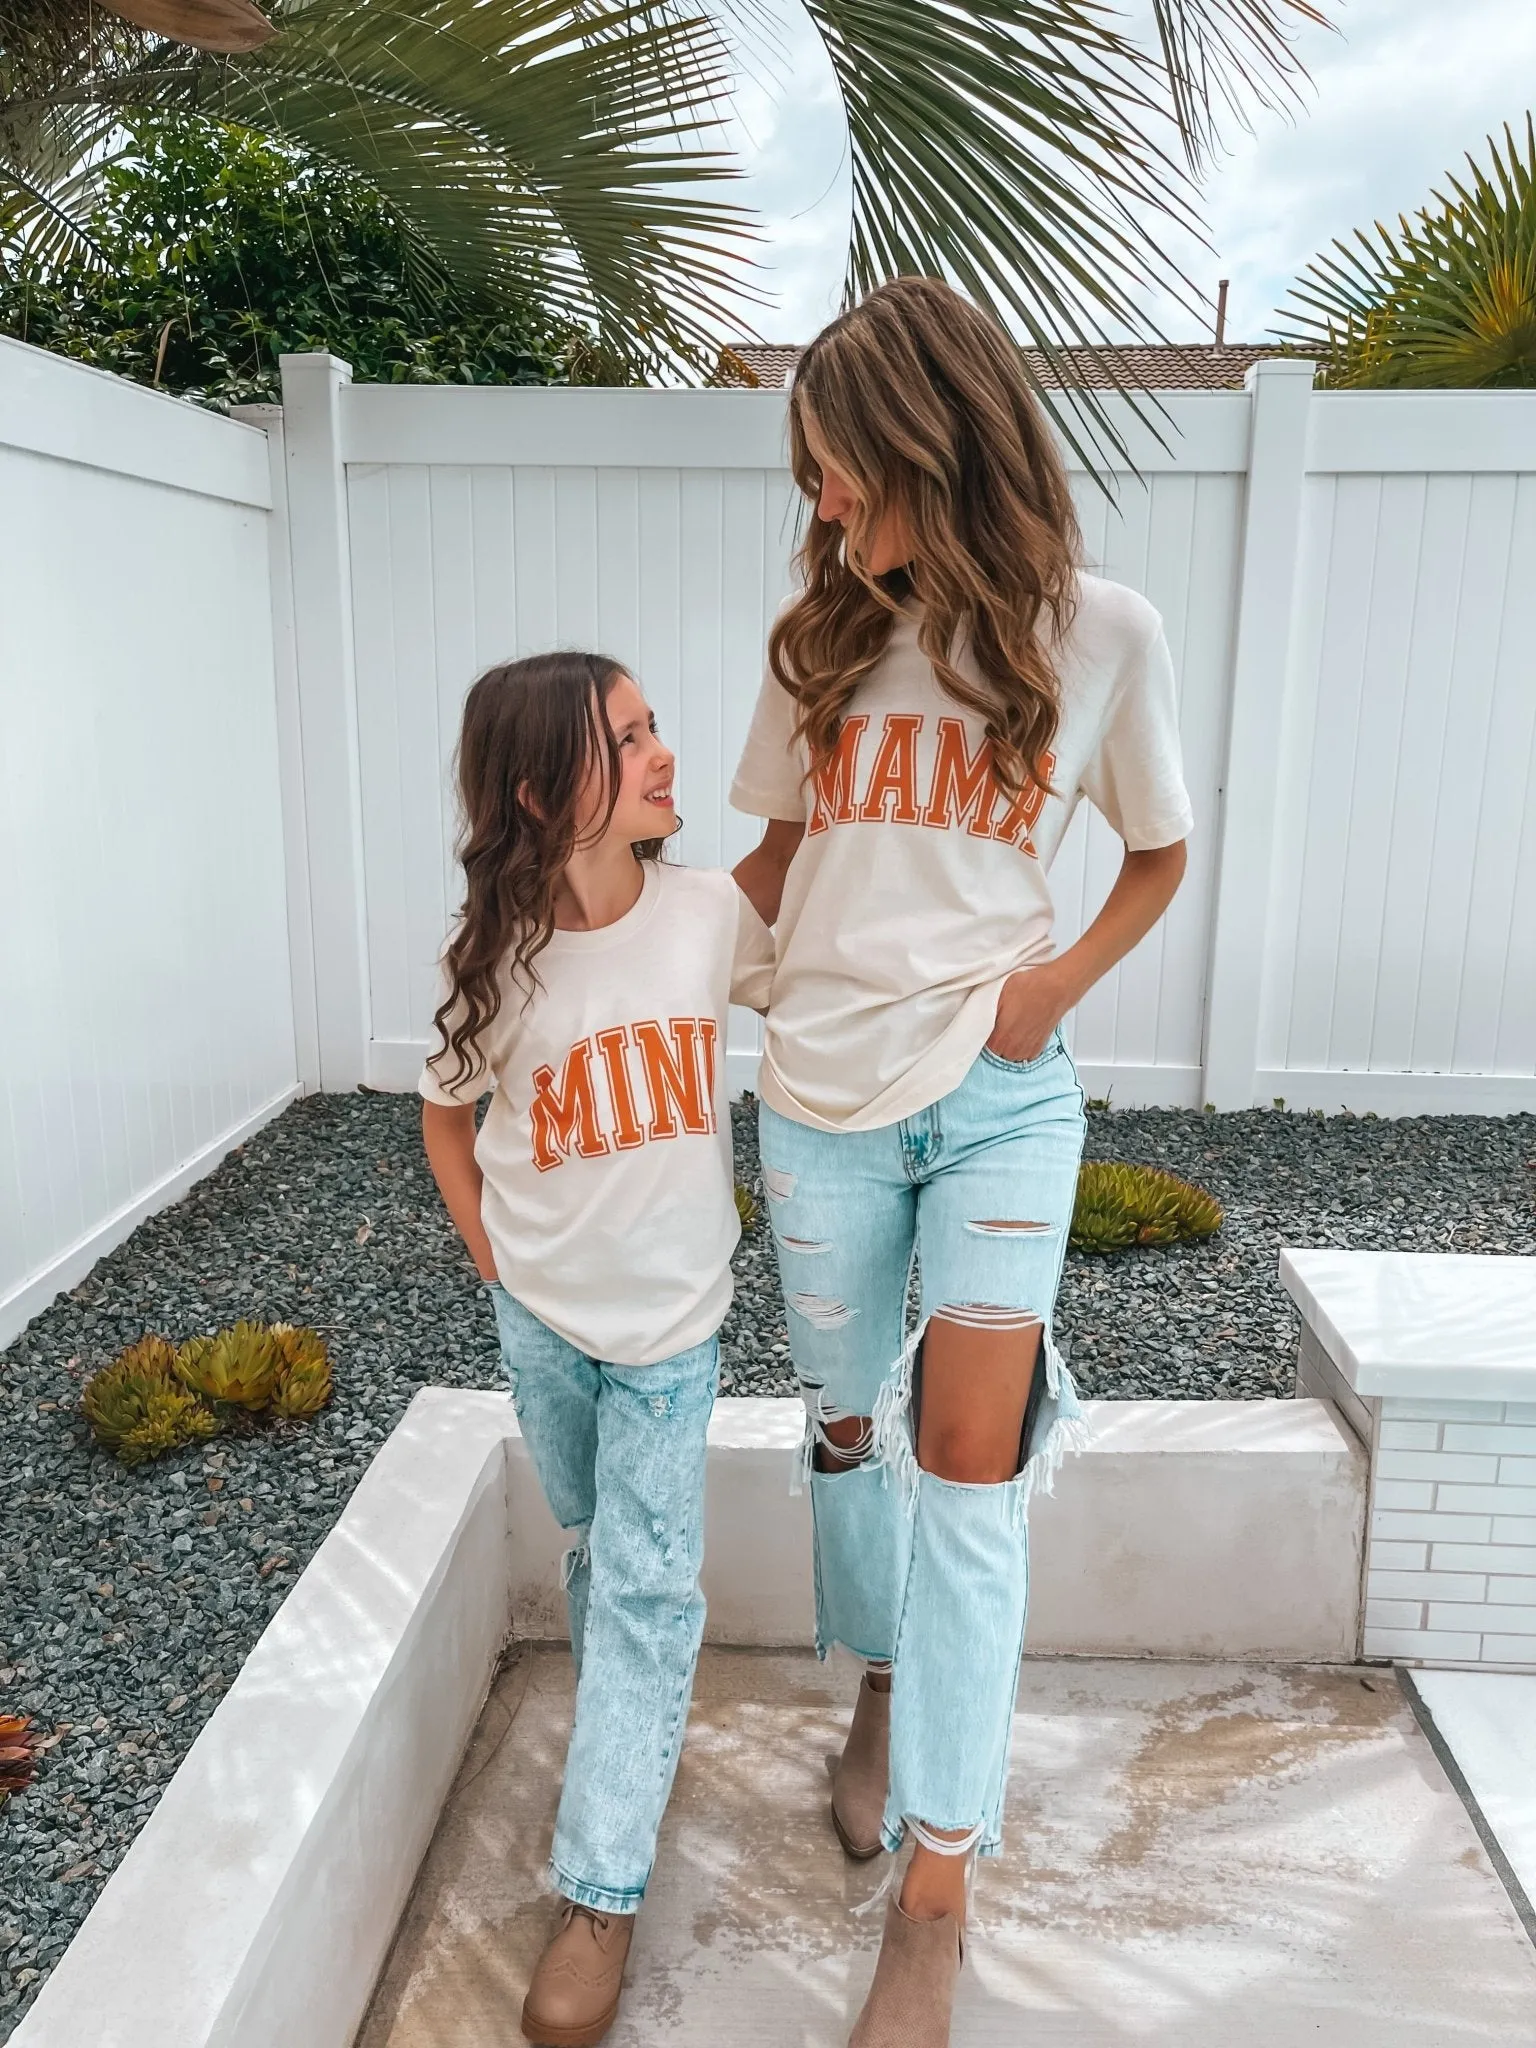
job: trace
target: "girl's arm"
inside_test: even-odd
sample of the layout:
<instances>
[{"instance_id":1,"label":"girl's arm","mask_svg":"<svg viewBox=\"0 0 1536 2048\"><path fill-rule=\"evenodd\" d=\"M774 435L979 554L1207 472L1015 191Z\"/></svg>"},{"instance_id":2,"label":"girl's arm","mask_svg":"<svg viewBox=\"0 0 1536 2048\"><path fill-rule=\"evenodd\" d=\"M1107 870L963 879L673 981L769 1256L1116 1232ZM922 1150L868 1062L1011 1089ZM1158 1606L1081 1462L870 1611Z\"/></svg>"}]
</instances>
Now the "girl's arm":
<instances>
[{"instance_id":1,"label":"girl's arm","mask_svg":"<svg viewBox=\"0 0 1536 2048\"><path fill-rule=\"evenodd\" d=\"M449 1106L423 1101L423 1138L428 1161L449 1215L465 1243L481 1279L490 1283L498 1278L492 1251L481 1219L482 1175L474 1154L476 1131L474 1105Z\"/></svg>"},{"instance_id":2,"label":"girl's arm","mask_svg":"<svg viewBox=\"0 0 1536 2048\"><path fill-rule=\"evenodd\" d=\"M1043 1051L1059 1021L1103 975L1128 954L1162 916L1182 880L1186 864L1186 845L1181 841L1167 847L1125 852L1119 875L1097 917L1077 941L1055 958L1010 976L1000 993L994 1030L986 1043L1000 1057L1014 1061L1028 1061Z\"/></svg>"},{"instance_id":3,"label":"girl's arm","mask_svg":"<svg viewBox=\"0 0 1536 2048\"><path fill-rule=\"evenodd\" d=\"M760 845L743 858L733 871L735 881L765 924L771 927L777 920L787 871L804 835L804 821L768 820Z\"/></svg>"}]
</instances>

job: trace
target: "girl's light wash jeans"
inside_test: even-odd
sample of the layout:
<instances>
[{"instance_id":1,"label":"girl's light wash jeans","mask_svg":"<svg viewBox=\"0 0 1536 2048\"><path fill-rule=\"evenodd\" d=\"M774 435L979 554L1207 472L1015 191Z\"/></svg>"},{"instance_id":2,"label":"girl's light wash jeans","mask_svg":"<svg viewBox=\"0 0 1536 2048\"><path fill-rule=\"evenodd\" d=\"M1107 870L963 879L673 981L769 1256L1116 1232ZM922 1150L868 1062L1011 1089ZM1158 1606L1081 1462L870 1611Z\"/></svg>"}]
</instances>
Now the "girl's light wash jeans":
<instances>
[{"instance_id":1,"label":"girl's light wash jeans","mask_svg":"<svg viewBox=\"0 0 1536 2048\"><path fill-rule=\"evenodd\" d=\"M684 1732L705 1612L699 1585L707 1429L719 1375L717 1339L644 1368L616 1366L579 1353L498 1285L492 1288L502 1352L516 1413L546 1497L573 1544L563 1560L572 1652L578 1677L575 1713L548 1871L549 1882L565 1897L599 1912L632 1913L644 1894Z\"/></svg>"},{"instance_id":2,"label":"girl's light wash jeans","mask_svg":"<svg viewBox=\"0 0 1536 2048\"><path fill-rule=\"evenodd\" d=\"M886 1848L894 1852L908 1829L939 1852L998 1852L1014 1700L1024 1637L1028 1587L1027 1508L1032 1491L1085 1436L1076 1396L1051 1332L1085 1129L1083 1092L1059 1033L1036 1060L1014 1064L984 1050L956 1090L900 1124L863 1132L825 1132L760 1109L763 1175L787 1307L790 1344L808 1414L804 1456L814 1514L818 1654L839 1643L862 1659L893 1665L889 1794L882 1827ZM955 1484L917 1467L912 1409L923 1331L932 1315L975 1328L1040 1328L1043 1342L1014 1480L1000 1485ZM812 1459L829 1421L869 1418L851 1470L818 1472ZM914 1263L919 1285L919 1323L908 1334L907 1302Z\"/></svg>"}]
</instances>

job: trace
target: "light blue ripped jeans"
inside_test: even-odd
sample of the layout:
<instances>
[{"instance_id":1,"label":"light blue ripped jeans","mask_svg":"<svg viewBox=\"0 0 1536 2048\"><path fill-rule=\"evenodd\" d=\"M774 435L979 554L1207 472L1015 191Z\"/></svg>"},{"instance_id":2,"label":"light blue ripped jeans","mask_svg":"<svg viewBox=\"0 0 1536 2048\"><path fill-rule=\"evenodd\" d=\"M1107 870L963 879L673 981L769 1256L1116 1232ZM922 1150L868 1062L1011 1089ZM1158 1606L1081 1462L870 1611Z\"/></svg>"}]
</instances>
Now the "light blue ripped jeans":
<instances>
[{"instance_id":1,"label":"light blue ripped jeans","mask_svg":"<svg viewBox=\"0 0 1536 2048\"><path fill-rule=\"evenodd\" d=\"M578 1352L497 1284L492 1288L504 1364L518 1418L546 1498L572 1542L564 1567L572 1652L578 1675L576 1705L547 1878L563 1896L598 1911L632 1913L644 1895L683 1737L706 1608L700 1587L707 1429L718 1380L718 1339L643 1368L612 1365Z\"/></svg>"},{"instance_id":2,"label":"light blue ripped jeans","mask_svg":"<svg viewBox=\"0 0 1536 2048\"><path fill-rule=\"evenodd\" d=\"M1051 1328L1085 1130L1083 1093L1059 1033L1035 1061L1013 1064L984 1049L957 1089L921 1113L880 1130L828 1133L787 1119L763 1105L759 1122L763 1175L787 1307L791 1349L808 1412L805 1457L814 1512L818 1654L838 1643L865 1660L893 1664L889 1795L883 1821L884 1846L894 1852L907 1829L939 1852L998 1852L1012 1716L1024 1635L1028 1588L1027 1504L1086 1430ZM929 1318L981 1329L1040 1327L1043 1341L1015 1480L999 1485L958 1484L918 1468L911 1412L914 1369ZM851 1470L819 1472L811 1461L826 1422L870 1418ZM919 1325L908 1334L906 1304L914 1260L920 1289Z\"/></svg>"}]
</instances>

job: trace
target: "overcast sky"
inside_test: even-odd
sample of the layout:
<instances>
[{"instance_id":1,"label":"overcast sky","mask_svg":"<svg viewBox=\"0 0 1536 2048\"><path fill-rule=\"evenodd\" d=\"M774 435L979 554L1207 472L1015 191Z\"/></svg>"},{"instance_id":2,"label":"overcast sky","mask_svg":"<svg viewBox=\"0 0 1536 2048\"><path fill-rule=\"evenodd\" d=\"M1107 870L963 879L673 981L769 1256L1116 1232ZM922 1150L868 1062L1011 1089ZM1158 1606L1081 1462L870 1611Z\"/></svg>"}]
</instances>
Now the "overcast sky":
<instances>
[{"instance_id":1,"label":"overcast sky","mask_svg":"<svg viewBox=\"0 0 1536 2048\"><path fill-rule=\"evenodd\" d=\"M1536 0L1334 0L1338 33L1305 32L1298 43L1313 80L1295 120L1261 114L1252 135L1229 135L1227 156L1206 185L1205 208L1214 250L1188 249L1185 267L1213 294L1218 277L1231 278L1229 339L1262 339L1297 272L1335 236L1417 207L1469 149L1482 155L1485 136L1507 121L1523 129L1525 109L1536 104ZM792 0L776 0L785 15L784 84L775 92L748 82L740 93L741 145L751 171L740 192L765 218L764 283L775 297L755 323L766 339L802 342L837 308L847 235L849 186L835 86L819 41ZM1153 309L1173 338L1195 338L1199 323L1175 304Z\"/></svg>"}]
</instances>

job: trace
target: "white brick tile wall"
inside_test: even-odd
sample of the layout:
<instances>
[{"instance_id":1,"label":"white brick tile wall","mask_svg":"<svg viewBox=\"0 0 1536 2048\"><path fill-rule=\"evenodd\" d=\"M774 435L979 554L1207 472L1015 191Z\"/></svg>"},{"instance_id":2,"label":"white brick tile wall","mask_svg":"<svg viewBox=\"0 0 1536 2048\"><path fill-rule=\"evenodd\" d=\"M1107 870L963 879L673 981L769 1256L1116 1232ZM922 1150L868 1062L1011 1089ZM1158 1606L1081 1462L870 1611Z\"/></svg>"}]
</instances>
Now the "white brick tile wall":
<instances>
[{"instance_id":1,"label":"white brick tile wall","mask_svg":"<svg viewBox=\"0 0 1536 2048\"><path fill-rule=\"evenodd\" d=\"M1501 1460L1497 1456L1437 1451L1383 1450L1378 1453L1376 1468L1381 1478L1464 1484L1497 1483Z\"/></svg>"},{"instance_id":2,"label":"white brick tile wall","mask_svg":"<svg viewBox=\"0 0 1536 2048\"><path fill-rule=\"evenodd\" d=\"M1424 1622L1424 1602L1377 1599L1368 1599L1365 1608L1365 1621L1367 1628L1420 1629Z\"/></svg>"},{"instance_id":3,"label":"white brick tile wall","mask_svg":"<svg viewBox=\"0 0 1536 2048\"><path fill-rule=\"evenodd\" d=\"M1347 1385L1311 1329L1303 1328L1298 1364L1298 1389L1336 1401L1373 1453L1363 1644L1365 1655L1429 1663L1536 1667L1536 1403L1392 1397L1363 1401Z\"/></svg>"},{"instance_id":4,"label":"white brick tile wall","mask_svg":"<svg viewBox=\"0 0 1536 2048\"><path fill-rule=\"evenodd\" d=\"M1460 1629L1475 1628L1480 1632L1521 1632L1536 1636L1536 1607L1498 1606L1491 1604L1471 1605L1430 1601L1428 1605L1428 1626L1432 1629Z\"/></svg>"},{"instance_id":5,"label":"white brick tile wall","mask_svg":"<svg viewBox=\"0 0 1536 2048\"><path fill-rule=\"evenodd\" d=\"M1374 1502L1381 1509L1427 1510L1435 1508L1435 1487L1427 1482L1394 1481L1384 1480L1377 1475L1374 1486ZM1513 1502L1500 1503L1513 1512ZM1491 1514L1494 1510L1490 1507L1487 1511Z\"/></svg>"},{"instance_id":6,"label":"white brick tile wall","mask_svg":"<svg viewBox=\"0 0 1536 2048\"><path fill-rule=\"evenodd\" d=\"M1429 1546L1425 1543L1374 1540L1369 1551L1371 1567L1385 1570L1423 1571L1429 1568ZM1484 1569L1495 1569L1491 1566Z\"/></svg>"},{"instance_id":7,"label":"white brick tile wall","mask_svg":"<svg viewBox=\"0 0 1536 2048\"><path fill-rule=\"evenodd\" d=\"M1424 1490L1435 1494L1434 1500L1393 1502L1381 1501L1381 1505L1434 1506L1455 1512L1536 1516L1536 1487L1524 1488L1511 1485L1497 1486L1452 1484ZM1415 1482L1399 1481L1392 1484L1404 1486ZM1380 1499L1382 1485L1378 1483L1377 1494Z\"/></svg>"},{"instance_id":8,"label":"white brick tile wall","mask_svg":"<svg viewBox=\"0 0 1536 2048\"><path fill-rule=\"evenodd\" d=\"M1388 1397L1382 1403L1382 1419L1427 1420L1446 1422L1478 1422L1499 1421L1502 1417L1501 1405L1496 1403L1456 1400L1437 1400L1402 1397Z\"/></svg>"},{"instance_id":9,"label":"white brick tile wall","mask_svg":"<svg viewBox=\"0 0 1536 2048\"><path fill-rule=\"evenodd\" d=\"M1367 1573L1367 1597L1436 1600L1453 1602L1481 1603L1486 1599L1487 1577L1479 1574L1383 1571L1372 1568Z\"/></svg>"},{"instance_id":10,"label":"white brick tile wall","mask_svg":"<svg viewBox=\"0 0 1536 2048\"><path fill-rule=\"evenodd\" d=\"M1442 1444L1446 1450L1483 1453L1488 1452L1512 1455L1524 1454L1536 1458L1536 1427L1519 1427L1507 1422L1477 1424L1450 1423L1443 1425ZM1421 1428L1433 1425L1415 1424L1396 1426ZM1383 1423L1383 1443L1387 1425Z\"/></svg>"},{"instance_id":11,"label":"white brick tile wall","mask_svg":"<svg viewBox=\"0 0 1536 2048\"><path fill-rule=\"evenodd\" d=\"M1379 1430L1378 1443L1381 1449L1432 1450L1441 1448L1441 1432L1446 1426L1434 1421L1403 1420L1383 1418ZM1456 1447L1467 1449L1483 1449L1480 1445Z\"/></svg>"},{"instance_id":12,"label":"white brick tile wall","mask_svg":"<svg viewBox=\"0 0 1536 2048\"><path fill-rule=\"evenodd\" d=\"M1516 1545L1448 1543L1434 1542L1429 1562L1432 1570L1501 1573L1536 1575L1536 1546L1528 1548ZM1382 1545L1372 1545L1371 1562L1377 1562Z\"/></svg>"},{"instance_id":13,"label":"white brick tile wall","mask_svg":"<svg viewBox=\"0 0 1536 2048\"><path fill-rule=\"evenodd\" d=\"M1477 1633L1379 1628L1367 1627L1364 1633L1364 1654L1369 1658L1400 1658L1413 1661L1426 1660L1453 1663L1472 1663L1480 1660L1482 1639Z\"/></svg>"},{"instance_id":14,"label":"white brick tile wall","mask_svg":"<svg viewBox=\"0 0 1536 2048\"><path fill-rule=\"evenodd\" d=\"M1487 1543L1494 1540L1494 1518L1487 1516L1466 1516L1428 1511L1409 1512L1378 1509L1371 1518L1371 1536L1391 1541L1444 1540L1472 1544ZM1519 1542L1524 1540L1517 1537L1509 1540Z\"/></svg>"},{"instance_id":15,"label":"white brick tile wall","mask_svg":"<svg viewBox=\"0 0 1536 2048\"><path fill-rule=\"evenodd\" d=\"M1482 1638L1482 1661L1489 1663L1512 1663L1536 1667L1536 1635L1521 1637L1489 1634Z\"/></svg>"}]
</instances>

